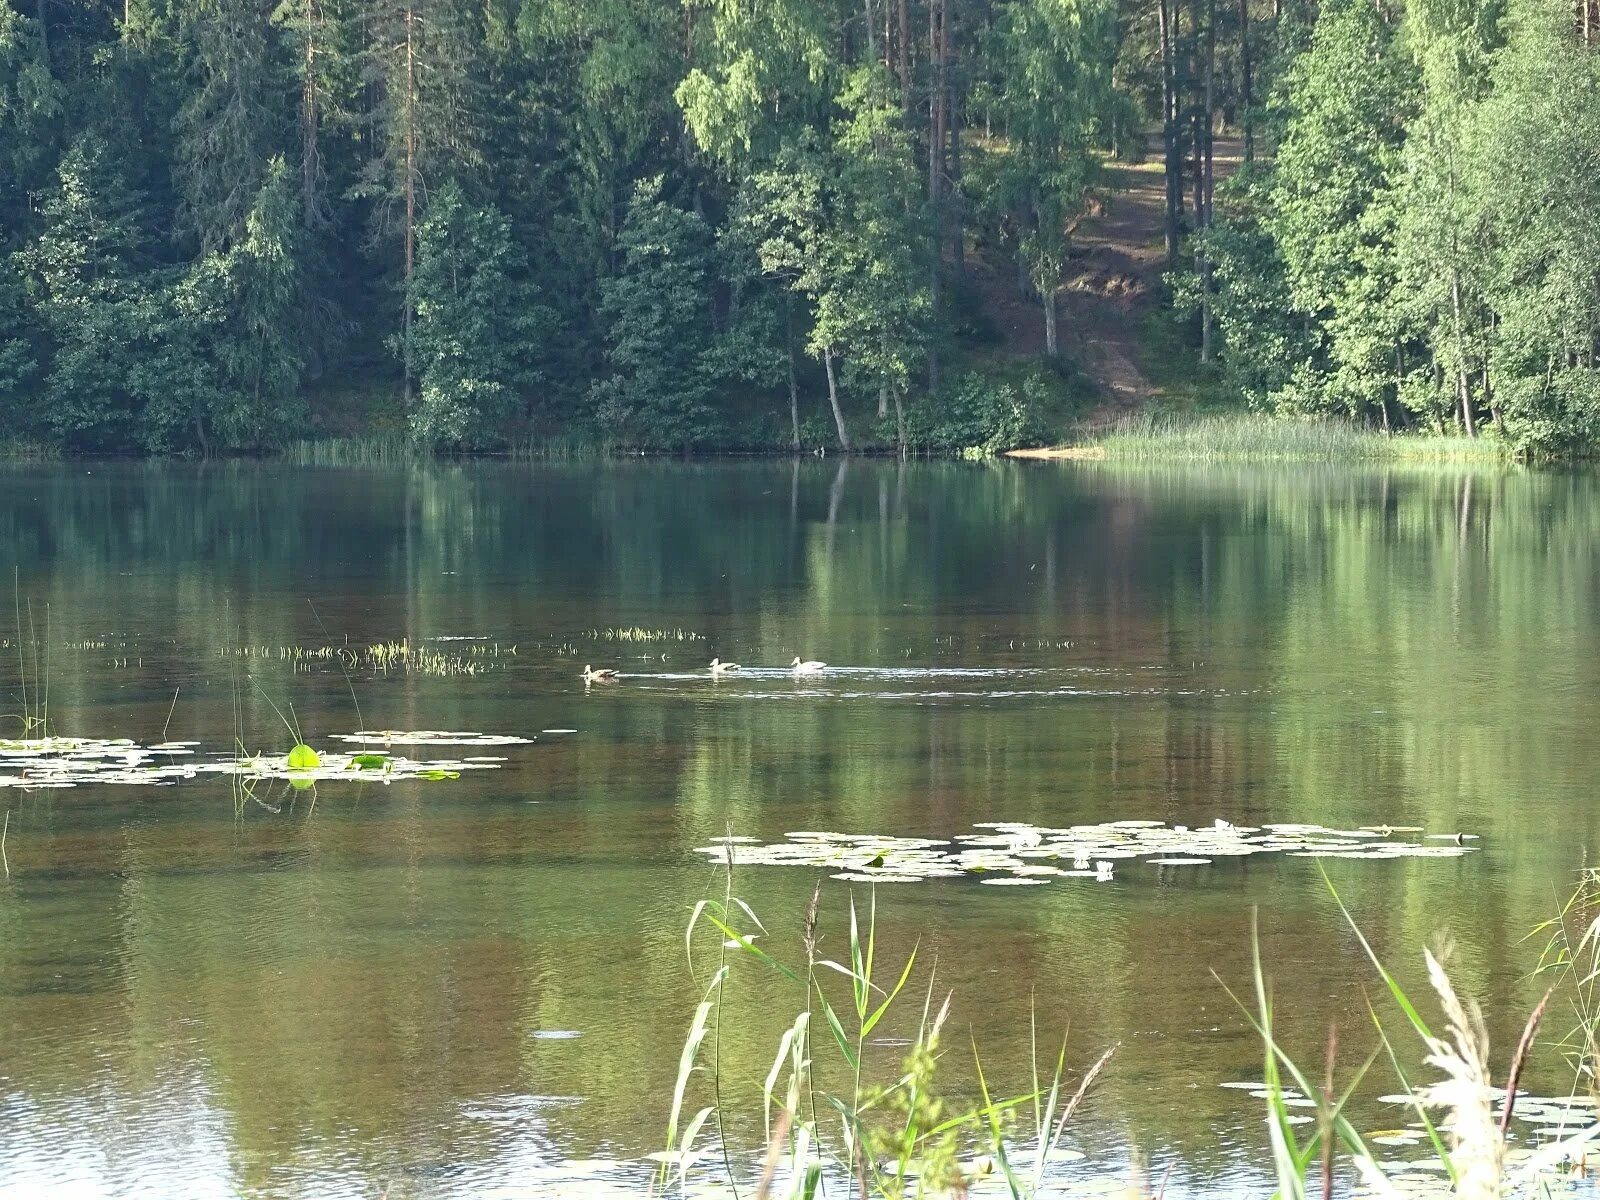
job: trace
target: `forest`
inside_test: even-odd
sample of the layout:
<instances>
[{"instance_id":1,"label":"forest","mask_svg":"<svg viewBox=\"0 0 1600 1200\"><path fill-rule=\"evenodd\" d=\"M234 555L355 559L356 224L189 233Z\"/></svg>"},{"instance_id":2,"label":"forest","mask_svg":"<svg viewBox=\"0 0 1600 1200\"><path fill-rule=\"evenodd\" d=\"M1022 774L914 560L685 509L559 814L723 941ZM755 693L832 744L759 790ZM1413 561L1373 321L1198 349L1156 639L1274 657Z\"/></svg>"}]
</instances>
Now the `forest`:
<instances>
[{"instance_id":1,"label":"forest","mask_svg":"<svg viewBox=\"0 0 1600 1200\"><path fill-rule=\"evenodd\" d=\"M1060 438L1099 401L1071 357L1056 300L1082 221L1119 203L1107 164L1143 163L1164 181L1162 284L1145 319L1168 322L1194 375L1257 411L1499 439L1526 457L1580 456L1600 441L1600 3L1592 0L616 0L0 0L0 439L73 452L216 453L269 450L314 431L390 430L442 451L576 445L645 449L988 451ZM1008 345L975 266L1032 308L1043 349ZM1226 178L1216 163L1219 137L1243 147Z\"/></svg>"}]
</instances>

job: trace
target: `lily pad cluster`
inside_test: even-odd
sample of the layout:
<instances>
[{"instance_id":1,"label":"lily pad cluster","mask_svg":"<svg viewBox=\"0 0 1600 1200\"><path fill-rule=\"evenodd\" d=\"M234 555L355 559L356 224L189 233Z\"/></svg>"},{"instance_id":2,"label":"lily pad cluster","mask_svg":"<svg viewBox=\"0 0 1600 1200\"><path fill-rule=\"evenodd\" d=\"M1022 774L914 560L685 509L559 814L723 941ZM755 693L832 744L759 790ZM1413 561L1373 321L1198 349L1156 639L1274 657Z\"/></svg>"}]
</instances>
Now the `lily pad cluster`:
<instances>
[{"instance_id":1,"label":"lily pad cluster","mask_svg":"<svg viewBox=\"0 0 1600 1200\"><path fill-rule=\"evenodd\" d=\"M196 770L192 760L197 742L166 742L144 747L126 739L101 739L62 737L0 740L0 786L36 789L73 787L85 783L112 783L161 784L195 776Z\"/></svg>"},{"instance_id":2,"label":"lily pad cluster","mask_svg":"<svg viewBox=\"0 0 1600 1200\"><path fill-rule=\"evenodd\" d=\"M1508 1171L1505 1196L1547 1197L1567 1194L1572 1181L1560 1170L1565 1142L1581 1154L1585 1138L1600 1117L1595 1099L1584 1096L1539 1097L1518 1091L1504 1160ZM1428 1200L1456 1195L1446 1167L1435 1150L1425 1123L1414 1115L1423 1098L1402 1092L1378 1097L1377 1103L1404 1108L1408 1119L1390 1126L1361 1130L1362 1139L1371 1150L1388 1186L1383 1191L1364 1184L1351 1194L1358 1196L1399 1195ZM1317 1102L1290 1087L1279 1092L1292 1124L1310 1124L1316 1120ZM1270 1094L1262 1082L1224 1082L1221 1087L1245 1092L1256 1101L1265 1100ZM1448 1138L1451 1125L1437 1112L1430 1114L1436 1131ZM1493 1115L1498 1124L1504 1113L1504 1093L1497 1092L1493 1099Z\"/></svg>"},{"instance_id":3,"label":"lily pad cluster","mask_svg":"<svg viewBox=\"0 0 1600 1200\"><path fill-rule=\"evenodd\" d=\"M811 831L789 832L786 841L763 844L751 837L723 837L697 851L715 859L741 865L773 865L833 869L835 879L908 884L935 878L974 876L987 885L1012 886L1042 884L1056 878L1113 879L1119 860L1139 860L1139 866L1173 869L1203 867L1218 860L1261 854L1349 859L1452 858L1471 853L1472 835L1440 835L1415 839L1421 828L1376 826L1342 830L1295 822L1243 827L1220 820L1198 829L1151 820L1121 820L1065 827L1048 827L1019 822L979 822L975 832L942 839Z\"/></svg>"},{"instance_id":4,"label":"lily pad cluster","mask_svg":"<svg viewBox=\"0 0 1600 1200\"><path fill-rule=\"evenodd\" d=\"M330 740L349 743L416 746L422 745L483 746L499 746L529 744L535 739L524 736L456 731L435 731L429 730L407 731L381 730L331 735Z\"/></svg>"},{"instance_id":5,"label":"lily pad cluster","mask_svg":"<svg viewBox=\"0 0 1600 1200\"><path fill-rule=\"evenodd\" d=\"M346 753L318 751L299 743L284 755L203 755L196 741L174 741L142 745L131 740L60 737L0 740L0 788L39 789L64 788L95 784L163 786L205 775L228 775L248 780L284 779L299 783L344 779L387 783L407 779L456 779L463 771L494 769L506 761L503 757L483 755L415 760L393 753L388 746L500 746L529 743L532 739L507 735L433 731L336 734L332 740L362 745Z\"/></svg>"}]
</instances>

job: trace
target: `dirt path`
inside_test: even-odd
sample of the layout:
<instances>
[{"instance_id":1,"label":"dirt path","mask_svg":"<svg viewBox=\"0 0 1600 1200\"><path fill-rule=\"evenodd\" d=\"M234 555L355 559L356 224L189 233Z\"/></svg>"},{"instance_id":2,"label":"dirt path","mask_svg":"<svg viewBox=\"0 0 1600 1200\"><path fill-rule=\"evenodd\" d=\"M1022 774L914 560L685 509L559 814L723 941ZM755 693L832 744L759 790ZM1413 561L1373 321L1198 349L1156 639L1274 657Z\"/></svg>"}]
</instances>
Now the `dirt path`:
<instances>
[{"instance_id":1,"label":"dirt path","mask_svg":"<svg viewBox=\"0 0 1600 1200\"><path fill-rule=\"evenodd\" d=\"M1139 367L1138 341L1142 323L1160 293L1161 276L1165 268L1163 240L1164 183L1158 143L1143 164L1108 164L1103 202L1074 232L1071 257L1058 296L1064 348L1102 388L1104 400L1085 422L1091 427L1109 424L1144 405L1158 391ZM1038 305L1021 297L1012 271L980 262L980 287L990 314L1005 335L1009 351L1020 355L1041 354L1044 348L1043 321ZM1238 166L1240 151L1236 139L1217 137L1213 165L1219 183Z\"/></svg>"}]
</instances>

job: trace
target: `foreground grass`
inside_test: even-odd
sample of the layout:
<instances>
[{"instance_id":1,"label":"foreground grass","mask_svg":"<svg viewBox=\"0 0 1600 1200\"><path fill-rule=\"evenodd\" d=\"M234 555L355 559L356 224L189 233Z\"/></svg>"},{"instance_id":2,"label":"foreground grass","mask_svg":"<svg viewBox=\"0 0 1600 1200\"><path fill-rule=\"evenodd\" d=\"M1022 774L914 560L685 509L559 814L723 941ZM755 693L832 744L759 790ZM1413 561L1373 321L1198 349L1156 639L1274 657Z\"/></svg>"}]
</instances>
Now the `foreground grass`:
<instances>
[{"instance_id":1,"label":"foreground grass","mask_svg":"<svg viewBox=\"0 0 1600 1200\"><path fill-rule=\"evenodd\" d=\"M1256 414L1220 414L1186 417L1152 415L1135 418L1093 436L1089 442L1108 458L1208 461L1345 461L1376 460L1448 463L1497 463L1513 461L1511 447L1490 437L1472 438L1409 433L1391 434L1342 421L1280 418Z\"/></svg>"}]
</instances>

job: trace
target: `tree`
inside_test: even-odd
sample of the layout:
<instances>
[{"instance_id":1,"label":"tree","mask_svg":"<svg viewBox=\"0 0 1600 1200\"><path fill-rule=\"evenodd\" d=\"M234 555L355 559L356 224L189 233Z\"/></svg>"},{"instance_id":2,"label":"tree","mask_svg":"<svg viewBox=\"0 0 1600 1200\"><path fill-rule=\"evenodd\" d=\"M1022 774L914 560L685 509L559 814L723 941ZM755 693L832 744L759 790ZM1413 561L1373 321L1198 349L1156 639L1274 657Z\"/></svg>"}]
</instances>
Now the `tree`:
<instances>
[{"instance_id":1,"label":"tree","mask_svg":"<svg viewBox=\"0 0 1600 1200\"><path fill-rule=\"evenodd\" d=\"M1569 7L1553 0L1518 0L1509 11L1509 41L1493 62L1490 94L1477 108L1464 169L1464 185L1488 250L1488 265L1481 275L1489 313L1489 368L1480 398L1515 443L1537 453L1562 453L1593 444L1600 435L1600 380L1595 353L1600 341L1600 136L1600 54L1575 31Z\"/></svg>"},{"instance_id":2,"label":"tree","mask_svg":"<svg viewBox=\"0 0 1600 1200\"><path fill-rule=\"evenodd\" d=\"M408 350L413 343L412 275L416 265L418 232L429 188L451 181L461 183L482 164L482 98L472 64L475 35L473 16L465 0L376 0L368 14L369 39L363 79L381 97L369 119L375 128L375 153L365 164L356 195L373 201L374 240L387 245L398 229L401 304L399 344ZM403 358L405 405L410 408L414 366L409 356Z\"/></svg>"},{"instance_id":3,"label":"tree","mask_svg":"<svg viewBox=\"0 0 1600 1200\"><path fill-rule=\"evenodd\" d=\"M55 126L62 110L61 88L50 70L39 24L6 5L0 5L0 228L20 223L26 214L29 186L41 181L48 168L48 159L55 146Z\"/></svg>"},{"instance_id":4,"label":"tree","mask_svg":"<svg viewBox=\"0 0 1600 1200\"><path fill-rule=\"evenodd\" d=\"M1283 130L1273 163L1248 172L1228 190L1221 222L1199 241L1216 282L1215 299L1225 369L1256 402L1284 411L1377 415L1388 425L1391 400L1399 397L1407 377L1408 317L1394 302L1397 273L1394 227L1406 116L1415 106L1415 79L1396 45L1395 31L1371 5L1355 0L1331 0L1323 5L1308 48L1286 73L1278 101Z\"/></svg>"},{"instance_id":5,"label":"tree","mask_svg":"<svg viewBox=\"0 0 1600 1200\"><path fill-rule=\"evenodd\" d=\"M285 115L279 106L281 71L273 29L259 0L207 0L179 9L180 24L189 47L191 84L178 115L178 172L184 201L179 215L183 227L197 237L203 253L228 247L242 233L244 221L262 186L269 163L285 141Z\"/></svg>"},{"instance_id":6,"label":"tree","mask_svg":"<svg viewBox=\"0 0 1600 1200\"><path fill-rule=\"evenodd\" d=\"M1113 25L1111 9L1097 0L1039 0L1007 6L998 22L989 50L1006 85L997 100L1008 133L1005 149L990 162L989 204L1016 229L1015 248L1043 305L1048 354L1058 354L1056 295L1065 265L1072 226L1083 213L1096 172L1095 141L1109 83Z\"/></svg>"},{"instance_id":7,"label":"tree","mask_svg":"<svg viewBox=\"0 0 1600 1200\"><path fill-rule=\"evenodd\" d=\"M475 448L491 446L501 439L505 423L518 412L520 399L540 383L539 362L553 323L548 308L540 302L505 218L493 208L472 206L459 186L449 183L436 195L418 232L418 255L406 303L415 314L408 343L395 348L414 365L420 385L419 401L409 417L413 433L425 445Z\"/></svg>"},{"instance_id":8,"label":"tree","mask_svg":"<svg viewBox=\"0 0 1600 1200\"><path fill-rule=\"evenodd\" d=\"M709 402L711 381L703 359L711 347L711 234L701 219L661 198L662 179L643 180L636 188L618 242L622 260L618 275L602 284L601 317L605 323L607 376L595 385L594 396L602 425L634 444L687 448L710 439L717 430Z\"/></svg>"},{"instance_id":9,"label":"tree","mask_svg":"<svg viewBox=\"0 0 1600 1200\"><path fill-rule=\"evenodd\" d=\"M304 361L296 316L302 301L302 274L298 259L300 228L294 183L283 158L274 158L246 216L238 242L228 250L207 253L185 270L163 272L165 287L150 289L129 316L140 342L130 375L130 389L141 402L139 438L148 449L196 448L207 454L217 447L254 449L279 443L298 431L299 387Z\"/></svg>"},{"instance_id":10,"label":"tree","mask_svg":"<svg viewBox=\"0 0 1600 1200\"><path fill-rule=\"evenodd\" d=\"M1482 306L1483 228L1473 211L1465 182L1471 154L1467 141L1474 108L1486 92L1491 47L1498 37L1498 6L1494 0L1416 0L1406 11L1405 38L1420 79L1420 104L1407 128L1396 232L1399 280L1410 311L1426 331L1427 346L1464 433L1477 434L1477 405L1485 399L1473 382L1486 370L1486 313Z\"/></svg>"},{"instance_id":11,"label":"tree","mask_svg":"<svg viewBox=\"0 0 1600 1200\"><path fill-rule=\"evenodd\" d=\"M85 134L76 140L60 164L57 183L42 203L43 231L19 256L44 335L46 370L42 424L53 433L85 448L114 448L134 441L135 402L129 386L138 313L149 295L151 267L143 195L128 186L100 138Z\"/></svg>"}]
</instances>

